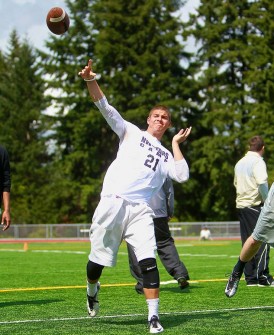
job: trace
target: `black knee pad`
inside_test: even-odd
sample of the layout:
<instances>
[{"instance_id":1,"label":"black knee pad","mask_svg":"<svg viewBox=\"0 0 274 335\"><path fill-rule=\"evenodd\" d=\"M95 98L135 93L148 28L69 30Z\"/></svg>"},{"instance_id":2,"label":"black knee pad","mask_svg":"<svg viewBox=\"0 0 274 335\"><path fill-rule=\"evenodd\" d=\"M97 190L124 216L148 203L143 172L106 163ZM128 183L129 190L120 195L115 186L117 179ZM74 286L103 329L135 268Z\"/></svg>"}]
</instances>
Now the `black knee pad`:
<instances>
[{"instance_id":1,"label":"black knee pad","mask_svg":"<svg viewBox=\"0 0 274 335\"><path fill-rule=\"evenodd\" d=\"M95 280L99 279L102 273L104 266L101 265L93 262L89 260L87 264L86 270L87 274L87 278L90 280Z\"/></svg>"},{"instance_id":2,"label":"black knee pad","mask_svg":"<svg viewBox=\"0 0 274 335\"><path fill-rule=\"evenodd\" d=\"M157 266L156 259L152 258L146 258L148 259L141 260L139 263L142 272L143 278L143 287L151 289L158 288L160 284L159 273Z\"/></svg>"}]
</instances>

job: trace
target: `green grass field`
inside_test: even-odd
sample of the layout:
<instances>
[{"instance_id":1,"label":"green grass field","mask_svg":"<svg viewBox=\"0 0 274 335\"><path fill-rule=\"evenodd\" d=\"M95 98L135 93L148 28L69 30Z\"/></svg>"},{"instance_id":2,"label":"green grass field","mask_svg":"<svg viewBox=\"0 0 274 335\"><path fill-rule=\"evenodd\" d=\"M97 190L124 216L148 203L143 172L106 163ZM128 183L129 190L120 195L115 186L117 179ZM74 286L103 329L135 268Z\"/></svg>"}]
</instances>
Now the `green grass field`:
<instances>
[{"instance_id":1,"label":"green grass field","mask_svg":"<svg viewBox=\"0 0 274 335\"><path fill-rule=\"evenodd\" d=\"M129 273L127 256L125 244L121 244L117 267L105 269L101 278L100 305L100 313L95 319L87 316L86 307L85 269L89 250L89 242L57 243L28 243L28 250L24 250L24 243L8 244L0 243L0 259L1 265L0 288L0 335L17 335L21 334L36 335L66 335L145 334L149 334L146 322L147 318L147 308L144 296L136 294L134 288L135 282ZM165 271L162 264L158 261L161 279L160 318L166 334L178 335L227 334L264 334L274 332L274 288L247 287L242 280L238 292L233 298L229 299L224 295L224 289L227 279L225 274L230 272L238 256L241 246L239 241L213 241L205 242L181 240L175 242L181 257L187 267L191 277L189 290L181 291L174 280ZM272 256L269 268L274 268Z\"/></svg>"}]
</instances>

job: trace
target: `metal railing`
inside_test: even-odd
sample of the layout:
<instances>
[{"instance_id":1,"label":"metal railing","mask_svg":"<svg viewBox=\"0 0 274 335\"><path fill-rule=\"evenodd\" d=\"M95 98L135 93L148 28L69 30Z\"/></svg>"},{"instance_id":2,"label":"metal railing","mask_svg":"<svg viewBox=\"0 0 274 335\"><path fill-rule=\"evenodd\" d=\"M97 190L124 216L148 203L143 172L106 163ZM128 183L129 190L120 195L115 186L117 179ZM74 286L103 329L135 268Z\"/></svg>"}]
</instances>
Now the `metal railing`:
<instances>
[{"instance_id":1,"label":"metal railing","mask_svg":"<svg viewBox=\"0 0 274 335\"><path fill-rule=\"evenodd\" d=\"M73 224L12 224L8 230L0 233L0 243L2 239L55 239L87 239L89 236L90 223L83 224L77 223ZM172 236L175 238L199 238L201 228L206 225L210 230L213 239L228 238L240 238L239 221L229 221L227 222L170 222L169 224Z\"/></svg>"}]
</instances>

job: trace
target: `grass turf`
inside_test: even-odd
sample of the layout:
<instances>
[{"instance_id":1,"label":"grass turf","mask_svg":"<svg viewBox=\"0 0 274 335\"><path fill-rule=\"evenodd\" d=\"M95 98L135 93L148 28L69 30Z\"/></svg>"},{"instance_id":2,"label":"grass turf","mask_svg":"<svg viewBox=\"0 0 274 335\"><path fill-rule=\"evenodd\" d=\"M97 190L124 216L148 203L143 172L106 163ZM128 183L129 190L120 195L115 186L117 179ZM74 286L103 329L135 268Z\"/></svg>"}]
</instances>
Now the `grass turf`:
<instances>
[{"instance_id":1,"label":"grass turf","mask_svg":"<svg viewBox=\"0 0 274 335\"><path fill-rule=\"evenodd\" d=\"M97 318L87 318L86 307L85 270L89 249L89 242L61 243L28 243L27 247L20 243L12 244L0 243L1 274L0 285L0 334L56 335L125 334L149 334L146 323L147 317L147 308L144 296L136 294L134 288L135 282L129 273L126 248L124 242L120 248L117 266L113 268L105 268L101 278L100 303L100 312ZM225 274L230 272L238 257L241 246L240 241L213 241L205 242L176 240L177 249L190 274L190 288L182 291L178 287L176 282L167 274L159 260L158 264L162 284L160 298L160 318L165 330L165 334L179 335L184 334L200 335L207 334L223 335L229 333L234 334L263 334L274 330L273 314L274 310L273 296L274 288L247 287L242 280L238 292L233 298L229 299L224 295L224 288L227 280ZM271 256L270 270L274 261Z\"/></svg>"}]
</instances>

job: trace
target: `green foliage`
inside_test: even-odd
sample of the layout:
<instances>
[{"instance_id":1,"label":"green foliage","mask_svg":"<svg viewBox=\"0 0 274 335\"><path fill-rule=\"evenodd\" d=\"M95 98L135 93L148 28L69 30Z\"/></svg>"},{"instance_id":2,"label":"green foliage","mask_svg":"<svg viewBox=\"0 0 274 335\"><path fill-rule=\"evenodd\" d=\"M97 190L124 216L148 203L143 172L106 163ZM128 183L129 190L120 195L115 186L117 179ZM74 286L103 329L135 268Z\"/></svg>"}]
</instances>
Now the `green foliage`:
<instances>
[{"instance_id":1,"label":"green foliage","mask_svg":"<svg viewBox=\"0 0 274 335\"><path fill-rule=\"evenodd\" d=\"M273 98L269 98L273 85L273 22L273 1L240 1L226 2L217 0L212 2L202 1L197 15L192 15L183 32L184 37L194 36L201 45L196 56L201 63L198 80L201 86L199 95L203 98L200 107L202 112L198 130L192 145L192 178L197 179L202 187L193 183L198 189L200 205L199 219L210 220L227 220L234 219L235 195L233 184L234 165L245 152L248 138L257 134L264 137L268 150L265 156L269 170L273 172L274 162L270 154L274 148L273 141L274 137L272 129L274 125L273 110ZM274 181L271 173L270 182Z\"/></svg>"},{"instance_id":2,"label":"green foliage","mask_svg":"<svg viewBox=\"0 0 274 335\"><path fill-rule=\"evenodd\" d=\"M47 105L44 95L44 85L39 69L36 64L36 54L25 41L20 43L17 33L13 31L10 37L9 51L1 57L0 82L0 142L5 145L8 150L11 164L12 180L12 194L11 201L12 221L18 223L34 223L38 221L42 213L39 208L39 204L43 203L43 189L47 183L47 172L45 168L49 161L50 157L47 151L47 131L49 123L47 116L43 113Z\"/></svg>"},{"instance_id":3,"label":"green foliage","mask_svg":"<svg viewBox=\"0 0 274 335\"><path fill-rule=\"evenodd\" d=\"M143 128L146 128L146 118L151 107L159 103L168 105L174 114L174 118L180 128L186 110L191 114L191 107L182 88L189 81L190 72L179 65L182 57L188 58L177 38L181 28L181 22L172 14L182 6L181 1L135 1L127 2L121 1L67 1L70 12L71 24L69 33L57 37L52 35L47 43L49 54L41 54L44 72L47 78L47 88L59 90L49 98L56 111L56 121L53 135L57 150L58 169L65 171L65 175L71 188L70 192L63 191L64 184L60 183L59 202L61 210L65 209L64 204L67 203L67 220L77 222L89 221L93 210L97 204L103 176L107 168L115 157L118 146L118 138L110 129L103 118L91 102L85 84L77 74L91 57L94 61L94 71L101 75L100 84L109 100L126 118ZM170 133L167 144L170 148ZM67 199L62 198L65 194L69 195Z\"/></svg>"},{"instance_id":4,"label":"green foliage","mask_svg":"<svg viewBox=\"0 0 274 335\"><path fill-rule=\"evenodd\" d=\"M248 139L255 134L263 135L266 145L265 158L268 168L270 185L274 180L274 136L273 132L274 92L273 46L274 42L274 4L272 0L201 1L197 14L192 14L187 23L180 20L179 13L184 10L185 1L165 0L141 0L137 1L107 0L66 0L67 7L71 22L69 32L61 36L51 34L46 42L47 52L33 50L26 41L20 42L15 31L11 32L9 50L5 53L0 52L0 141L9 151L12 169L12 222L20 223L90 222L99 198L103 178L107 168L115 157L118 146L118 138L111 130L90 99L85 83L77 74L86 65L89 58L94 59L94 71L101 75L100 84L109 100L125 118L142 128L146 128L147 113L154 104L166 104L172 112L173 126L163 139L163 144L170 149L171 137L182 128L193 126L191 136L181 147L190 167L190 179L187 183L174 185L176 202L175 215L179 221L202 221L235 220L235 190L233 184L234 165L245 152ZM194 38L198 48L192 53L186 51L185 46L190 37Z\"/></svg>"}]
</instances>

